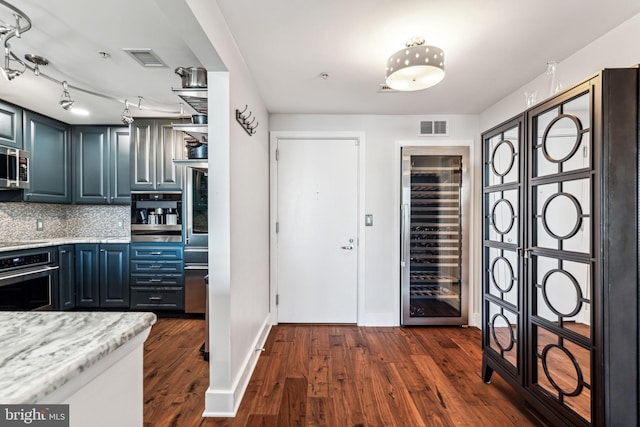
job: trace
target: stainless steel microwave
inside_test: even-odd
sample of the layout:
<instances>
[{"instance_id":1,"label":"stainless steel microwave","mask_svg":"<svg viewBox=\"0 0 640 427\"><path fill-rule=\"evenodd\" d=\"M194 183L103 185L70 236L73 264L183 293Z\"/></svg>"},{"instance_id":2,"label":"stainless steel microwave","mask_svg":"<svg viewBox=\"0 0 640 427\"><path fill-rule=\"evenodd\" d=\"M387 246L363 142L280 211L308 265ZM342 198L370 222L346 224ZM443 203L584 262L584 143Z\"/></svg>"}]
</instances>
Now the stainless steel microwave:
<instances>
[{"instance_id":1,"label":"stainless steel microwave","mask_svg":"<svg viewBox=\"0 0 640 427\"><path fill-rule=\"evenodd\" d=\"M26 151L7 147L0 146L0 189L28 189L30 180L29 163L30 154Z\"/></svg>"}]
</instances>

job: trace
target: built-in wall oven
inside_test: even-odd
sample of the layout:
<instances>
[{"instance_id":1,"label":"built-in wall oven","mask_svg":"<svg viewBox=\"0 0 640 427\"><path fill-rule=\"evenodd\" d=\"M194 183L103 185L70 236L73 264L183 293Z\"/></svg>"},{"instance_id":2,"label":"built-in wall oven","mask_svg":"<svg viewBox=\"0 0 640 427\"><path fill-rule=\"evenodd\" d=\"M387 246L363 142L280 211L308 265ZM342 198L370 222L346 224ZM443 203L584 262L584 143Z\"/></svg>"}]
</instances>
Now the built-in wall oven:
<instances>
[{"instance_id":1,"label":"built-in wall oven","mask_svg":"<svg viewBox=\"0 0 640 427\"><path fill-rule=\"evenodd\" d=\"M30 153L26 151L0 146L0 189L29 189L29 163Z\"/></svg>"},{"instance_id":2,"label":"built-in wall oven","mask_svg":"<svg viewBox=\"0 0 640 427\"><path fill-rule=\"evenodd\" d=\"M182 192L132 192L131 197L132 201L131 206L131 242L182 242Z\"/></svg>"},{"instance_id":3,"label":"built-in wall oven","mask_svg":"<svg viewBox=\"0 0 640 427\"><path fill-rule=\"evenodd\" d=\"M43 248L4 252L0 252L0 311L8 311L54 310L56 304L57 274L58 267L53 249L49 247ZM6 242L0 243L0 247L19 246L17 243Z\"/></svg>"}]
</instances>

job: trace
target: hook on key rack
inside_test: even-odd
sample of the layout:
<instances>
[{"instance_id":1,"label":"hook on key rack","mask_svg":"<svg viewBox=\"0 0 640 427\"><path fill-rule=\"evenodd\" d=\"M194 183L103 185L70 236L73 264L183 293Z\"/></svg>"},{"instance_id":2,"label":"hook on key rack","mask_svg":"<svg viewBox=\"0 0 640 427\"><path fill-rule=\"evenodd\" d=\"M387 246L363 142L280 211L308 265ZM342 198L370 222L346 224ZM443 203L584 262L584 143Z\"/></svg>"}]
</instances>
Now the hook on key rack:
<instances>
[{"instance_id":1,"label":"hook on key rack","mask_svg":"<svg viewBox=\"0 0 640 427\"><path fill-rule=\"evenodd\" d=\"M246 104L245 107L241 112L239 109L236 109L236 120L241 126L249 135L253 135L256 133L256 129L260 122L256 122L256 117L254 116L252 117L253 113L250 110L247 114L248 107Z\"/></svg>"}]
</instances>

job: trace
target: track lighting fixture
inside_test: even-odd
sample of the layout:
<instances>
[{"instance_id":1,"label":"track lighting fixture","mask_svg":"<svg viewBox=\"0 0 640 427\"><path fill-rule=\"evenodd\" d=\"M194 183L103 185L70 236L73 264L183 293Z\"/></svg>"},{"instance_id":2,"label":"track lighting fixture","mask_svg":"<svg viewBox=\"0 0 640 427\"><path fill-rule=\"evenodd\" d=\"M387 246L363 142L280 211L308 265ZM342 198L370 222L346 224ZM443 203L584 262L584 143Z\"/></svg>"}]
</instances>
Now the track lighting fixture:
<instances>
[{"instance_id":1,"label":"track lighting fixture","mask_svg":"<svg viewBox=\"0 0 640 427\"><path fill-rule=\"evenodd\" d=\"M28 69L33 71L35 76L40 76L56 84L62 84L63 91L59 104L63 109L74 113L87 115L88 111L72 107L74 102L69 93L69 86L66 80L61 81L41 71L41 67L49 64L49 59L35 54L24 54L24 61L12 51L9 42L12 38L20 39L22 35L32 28L32 22L28 15L6 0L0 0L0 48L5 50L4 63L0 52L0 74L10 81L21 75ZM121 98L107 94L97 92L78 86L71 85L74 91L79 91L90 95L121 103ZM124 123L128 124L134 121L125 99L125 108L121 116ZM148 106L146 109L158 112L176 114L176 111ZM97 52L102 58L107 59L111 56L106 52ZM142 108L142 97L138 96L138 109ZM10 16L14 19L4 19Z\"/></svg>"},{"instance_id":2,"label":"track lighting fixture","mask_svg":"<svg viewBox=\"0 0 640 427\"><path fill-rule=\"evenodd\" d=\"M134 118L133 118L128 106L128 100L125 99L124 103L125 107L121 115L121 119L123 123L128 125L134 122ZM140 97L139 106L141 101L141 97Z\"/></svg>"},{"instance_id":3,"label":"track lighting fixture","mask_svg":"<svg viewBox=\"0 0 640 427\"><path fill-rule=\"evenodd\" d=\"M34 75L38 76L40 75L40 71L39 67L48 65L49 63L48 59L38 55L32 54L25 54L24 56L27 61L31 62L34 66L33 71L34 71Z\"/></svg>"},{"instance_id":4,"label":"track lighting fixture","mask_svg":"<svg viewBox=\"0 0 640 427\"><path fill-rule=\"evenodd\" d=\"M63 109L68 110L72 107L75 101L72 99L68 91L68 85L66 81L62 81L63 91L59 104Z\"/></svg>"}]
</instances>

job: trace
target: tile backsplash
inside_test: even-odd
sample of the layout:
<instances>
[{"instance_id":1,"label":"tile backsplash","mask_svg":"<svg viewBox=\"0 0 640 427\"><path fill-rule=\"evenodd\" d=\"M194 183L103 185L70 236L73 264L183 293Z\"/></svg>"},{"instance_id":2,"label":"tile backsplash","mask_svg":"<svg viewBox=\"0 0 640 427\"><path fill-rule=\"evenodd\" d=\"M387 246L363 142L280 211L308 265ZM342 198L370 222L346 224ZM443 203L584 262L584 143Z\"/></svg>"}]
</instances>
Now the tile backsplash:
<instances>
[{"instance_id":1,"label":"tile backsplash","mask_svg":"<svg viewBox=\"0 0 640 427\"><path fill-rule=\"evenodd\" d=\"M130 237L130 206L76 205L65 205L38 203L0 203L0 241L48 239L71 237ZM38 221L42 221L42 230L38 232L37 227Z\"/></svg>"}]
</instances>

